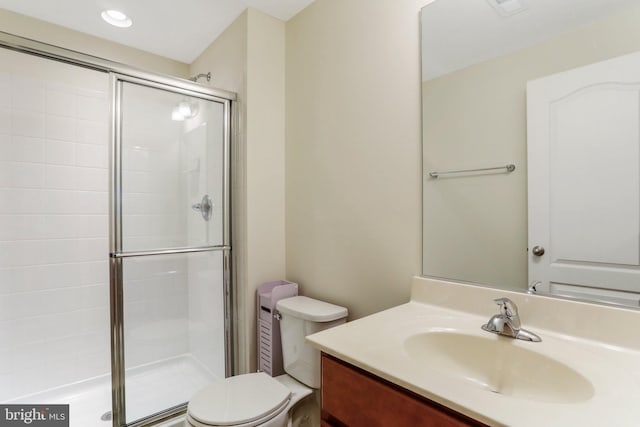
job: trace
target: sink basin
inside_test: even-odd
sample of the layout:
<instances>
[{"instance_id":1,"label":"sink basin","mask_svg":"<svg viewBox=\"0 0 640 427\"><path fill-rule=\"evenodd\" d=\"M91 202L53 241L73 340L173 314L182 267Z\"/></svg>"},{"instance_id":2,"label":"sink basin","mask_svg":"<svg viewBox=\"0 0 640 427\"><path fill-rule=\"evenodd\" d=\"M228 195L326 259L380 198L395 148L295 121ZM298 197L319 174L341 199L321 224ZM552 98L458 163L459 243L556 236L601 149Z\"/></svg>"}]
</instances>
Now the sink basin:
<instances>
[{"instance_id":1,"label":"sink basin","mask_svg":"<svg viewBox=\"0 0 640 427\"><path fill-rule=\"evenodd\" d=\"M594 394L594 387L584 376L565 364L532 350L536 343L517 342L513 339L497 336L484 337L448 332L430 332L413 335L405 340L404 349L410 357L432 369L491 392L513 397L544 402L565 403L576 403L590 399ZM532 351L524 347L531 346Z\"/></svg>"}]
</instances>

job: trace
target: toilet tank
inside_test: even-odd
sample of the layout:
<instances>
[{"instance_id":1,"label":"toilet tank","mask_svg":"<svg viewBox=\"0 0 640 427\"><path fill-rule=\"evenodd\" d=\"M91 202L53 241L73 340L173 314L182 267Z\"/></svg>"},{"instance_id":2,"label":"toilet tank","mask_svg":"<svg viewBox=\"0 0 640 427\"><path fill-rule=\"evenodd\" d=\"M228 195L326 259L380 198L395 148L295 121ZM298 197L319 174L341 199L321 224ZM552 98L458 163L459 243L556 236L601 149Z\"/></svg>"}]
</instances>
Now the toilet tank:
<instances>
[{"instance_id":1,"label":"toilet tank","mask_svg":"<svg viewBox=\"0 0 640 427\"><path fill-rule=\"evenodd\" d=\"M281 317L280 322L281 338L283 354L284 370L292 377L312 388L319 388L321 379L320 352L305 343L305 336L345 323L348 312L346 308L303 296L297 296L283 299L277 302L276 308Z\"/></svg>"}]
</instances>

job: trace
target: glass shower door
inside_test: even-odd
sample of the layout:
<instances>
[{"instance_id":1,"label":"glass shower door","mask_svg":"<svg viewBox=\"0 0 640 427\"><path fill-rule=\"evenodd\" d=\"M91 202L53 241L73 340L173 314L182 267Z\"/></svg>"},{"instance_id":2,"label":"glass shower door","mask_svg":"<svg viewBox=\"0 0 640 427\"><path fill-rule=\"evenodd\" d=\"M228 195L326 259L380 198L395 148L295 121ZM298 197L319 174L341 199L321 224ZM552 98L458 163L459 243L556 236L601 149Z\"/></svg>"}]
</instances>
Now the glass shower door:
<instances>
[{"instance_id":1,"label":"glass shower door","mask_svg":"<svg viewBox=\"0 0 640 427\"><path fill-rule=\"evenodd\" d=\"M112 290L114 394L114 414L122 425L181 408L196 391L215 379L225 377L227 372L227 316L229 236L228 227L228 101L131 79L115 81L116 103L114 172L115 220L113 225Z\"/></svg>"}]
</instances>

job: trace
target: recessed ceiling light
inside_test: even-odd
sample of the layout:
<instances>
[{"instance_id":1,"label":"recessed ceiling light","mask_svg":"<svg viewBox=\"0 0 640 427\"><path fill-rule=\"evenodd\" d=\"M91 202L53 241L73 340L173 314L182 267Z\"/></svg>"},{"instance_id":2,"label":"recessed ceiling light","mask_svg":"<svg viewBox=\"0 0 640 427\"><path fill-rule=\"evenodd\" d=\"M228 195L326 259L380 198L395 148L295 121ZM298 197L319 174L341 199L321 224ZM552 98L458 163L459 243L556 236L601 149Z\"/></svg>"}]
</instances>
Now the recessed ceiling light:
<instances>
[{"instance_id":1,"label":"recessed ceiling light","mask_svg":"<svg viewBox=\"0 0 640 427\"><path fill-rule=\"evenodd\" d=\"M119 27L124 28L130 27L132 25L132 21L127 15L120 11L116 10L104 10L101 14L102 19L108 23L115 26Z\"/></svg>"}]
</instances>

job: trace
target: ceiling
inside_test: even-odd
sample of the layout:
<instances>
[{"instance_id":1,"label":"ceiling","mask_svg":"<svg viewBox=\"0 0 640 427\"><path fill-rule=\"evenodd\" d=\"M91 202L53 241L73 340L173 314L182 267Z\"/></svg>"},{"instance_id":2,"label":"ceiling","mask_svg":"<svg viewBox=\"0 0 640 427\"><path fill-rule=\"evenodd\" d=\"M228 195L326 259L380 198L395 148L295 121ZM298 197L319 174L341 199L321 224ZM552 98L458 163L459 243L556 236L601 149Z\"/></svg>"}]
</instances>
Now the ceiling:
<instances>
[{"instance_id":1,"label":"ceiling","mask_svg":"<svg viewBox=\"0 0 640 427\"><path fill-rule=\"evenodd\" d=\"M284 21L288 20L315 0L121 0L0 0L0 7L15 12L145 51L186 63L192 63L206 47L214 40L249 6L255 8ZM111 26L101 19L100 14L104 9L115 9L126 13L133 21L133 26L124 29Z\"/></svg>"},{"instance_id":2,"label":"ceiling","mask_svg":"<svg viewBox=\"0 0 640 427\"><path fill-rule=\"evenodd\" d=\"M508 54L578 28L610 14L621 13L630 8L637 6L639 0L445 0L431 0L422 10L422 62L423 82L472 65ZM507 5L521 6L523 10L510 16L504 16L494 7L496 3Z\"/></svg>"}]
</instances>

